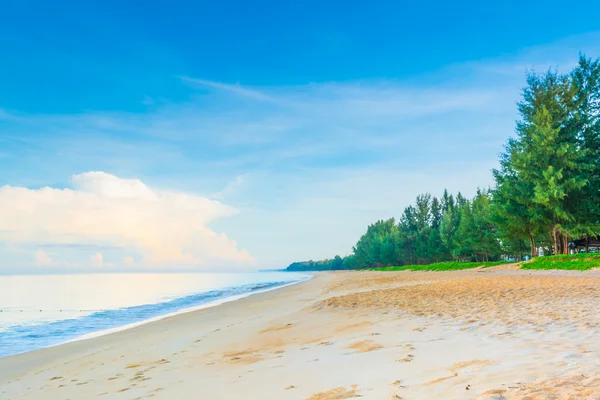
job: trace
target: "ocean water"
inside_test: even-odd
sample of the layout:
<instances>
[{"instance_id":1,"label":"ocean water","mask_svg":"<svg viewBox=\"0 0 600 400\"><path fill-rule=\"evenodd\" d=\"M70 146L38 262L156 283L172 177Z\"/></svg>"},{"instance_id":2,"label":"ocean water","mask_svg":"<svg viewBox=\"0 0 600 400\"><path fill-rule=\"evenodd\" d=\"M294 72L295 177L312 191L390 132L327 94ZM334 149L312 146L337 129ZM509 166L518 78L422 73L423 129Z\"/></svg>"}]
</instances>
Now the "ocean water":
<instances>
[{"instance_id":1,"label":"ocean water","mask_svg":"<svg viewBox=\"0 0 600 400\"><path fill-rule=\"evenodd\" d=\"M16 275L0 276L0 358L129 327L172 314L215 305L310 278L308 274L281 272L246 273L140 274Z\"/></svg>"}]
</instances>

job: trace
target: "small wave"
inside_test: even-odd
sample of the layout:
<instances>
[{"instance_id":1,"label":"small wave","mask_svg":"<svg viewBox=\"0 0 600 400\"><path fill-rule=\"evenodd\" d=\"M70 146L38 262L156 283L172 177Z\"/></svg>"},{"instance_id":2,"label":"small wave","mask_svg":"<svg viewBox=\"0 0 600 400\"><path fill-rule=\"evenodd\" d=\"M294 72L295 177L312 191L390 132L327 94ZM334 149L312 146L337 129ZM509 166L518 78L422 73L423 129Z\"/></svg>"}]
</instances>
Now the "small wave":
<instances>
[{"instance_id":1,"label":"small wave","mask_svg":"<svg viewBox=\"0 0 600 400\"><path fill-rule=\"evenodd\" d=\"M71 341L82 340L126 329L181 313L218 305L257 293L300 282L311 277L307 276L293 281L278 281L258 283L207 291L165 301L159 303L120 308L95 312L84 316L36 324L24 324L9 327L0 332L0 340L2 344L0 348L0 357L18 354Z\"/></svg>"}]
</instances>

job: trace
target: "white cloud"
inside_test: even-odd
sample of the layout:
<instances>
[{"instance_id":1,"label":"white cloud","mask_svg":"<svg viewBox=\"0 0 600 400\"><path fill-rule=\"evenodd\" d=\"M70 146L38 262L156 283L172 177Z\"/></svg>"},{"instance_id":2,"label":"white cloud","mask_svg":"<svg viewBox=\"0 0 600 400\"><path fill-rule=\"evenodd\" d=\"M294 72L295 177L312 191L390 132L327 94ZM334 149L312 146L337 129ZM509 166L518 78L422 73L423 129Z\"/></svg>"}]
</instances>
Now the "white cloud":
<instances>
[{"instance_id":1,"label":"white cloud","mask_svg":"<svg viewBox=\"0 0 600 400\"><path fill-rule=\"evenodd\" d=\"M221 199L229 194L234 193L237 189L237 188L243 184L244 180L244 175L239 175L241 176L238 176L224 188L220 191L212 194L209 198L216 199Z\"/></svg>"},{"instance_id":2,"label":"white cloud","mask_svg":"<svg viewBox=\"0 0 600 400\"><path fill-rule=\"evenodd\" d=\"M364 167L340 167L326 171L318 168L305 170L302 178L292 177L285 173L274 172L254 179L252 192L245 191L241 197L251 204L234 220L224 220L218 223L219 227L244 240L253 251L253 255L266 267L284 267L293 261L328 258L338 254L343 256L350 254L352 247L365 231L368 225L380 219L399 218L406 206L413 204L417 195L428 192L439 198L445 188L455 195L459 191L468 198L474 196L478 187L486 188L493 184L491 169L497 167L496 158L480 163L466 162L430 165L422 164L410 169L399 167L372 168ZM259 202L261 194L269 191L279 200L265 208L252 207ZM248 231L247 226L258 226L259 228ZM277 188L274 194L272 188Z\"/></svg>"},{"instance_id":3,"label":"white cloud","mask_svg":"<svg viewBox=\"0 0 600 400\"><path fill-rule=\"evenodd\" d=\"M516 104L528 69L542 70L557 65L566 72L577 59L578 49L596 57L600 34L594 33L488 60L473 60L402 80L373 77L364 80L260 87L181 77L176 83L202 89L183 101L158 101L144 113L96 111L81 114L49 115L0 112L0 118L5 124L2 136L14 142L12 168L0 170L0 180L39 186L41 182L60 182L68 171L97 168L140 177L149 177L163 185L212 194L207 199L191 198L203 203L185 227L186 214L174 203L179 194L159 192L136 180L124 180L114 176L86 174L74 179L74 190L8 188L27 198L23 204L48 196L51 207L36 203L35 221L10 236L14 243L50 237L55 241L72 243L74 238L94 244L120 246L122 252L101 249L105 268L112 262L136 267L150 263L211 263L207 260L243 261L250 258L234 242L206 227L217 227L234 236L265 266L283 266L282 260L346 253L370 221L398 214L423 190L438 195L444 187L454 192L471 190L492 183L491 171L504 142L514 131L514 121L518 118ZM40 216L47 209L67 217L69 224L51 216ZM236 212L222 203L229 202L244 211L234 218L224 218ZM0 230L7 224L0 198ZM63 258L55 247L50 254L55 261ZM84 261L97 250L86 251ZM101 221L103 229L90 229Z\"/></svg>"},{"instance_id":4,"label":"white cloud","mask_svg":"<svg viewBox=\"0 0 600 400\"><path fill-rule=\"evenodd\" d=\"M58 244L89 243L119 247L123 249L132 249L142 254L142 264L158 266L199 266L210 267L216 264L249 265L254 261L245 250L239 250L235 241L231 240L224 234L218 234L207 227L208 223L217 219L234 215L236 210L217 201L189 194L152 189L139 180L121 178L102 172L89 172L72 177L73 188L53 188L29 189L24 187L6 186L0 188L0 240L14 245L50 243ZM42 249L34 253L37 265L50 265L59 261L51 259ZM98 253L93 256L92 262L96 267L103 263L103 255ZM124 264L133 264L133 258L126 257Z\"/></svg>"},{"instance_id":5,"label":"white cloud","mask_svg":"<svg viewBox=\"0 0 600 400\"><path fill-rule=\"evenodd\" d=\"M199 86L212 87L210 88L217 89L227 91L244 97L248 97L256 100L267 101L273 101L274 99L261 91L247 88L238 84L227 84L225 83L207 80L187 77L181 77L180 79L184 82L190 85L198 87Z\"/></svg>"}]
</instances>

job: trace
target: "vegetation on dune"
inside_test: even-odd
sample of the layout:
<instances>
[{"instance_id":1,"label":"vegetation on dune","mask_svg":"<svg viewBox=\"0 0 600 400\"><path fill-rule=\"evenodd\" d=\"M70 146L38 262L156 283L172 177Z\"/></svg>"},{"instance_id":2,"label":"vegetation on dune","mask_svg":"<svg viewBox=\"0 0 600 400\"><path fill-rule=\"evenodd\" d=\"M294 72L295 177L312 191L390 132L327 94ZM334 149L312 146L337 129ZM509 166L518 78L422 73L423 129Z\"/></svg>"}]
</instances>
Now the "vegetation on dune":
<instances>
[{"instance_id":1,"label":"vegetation on dune","mask_svg":"<svg viewBox=\"0 0 600 400\"><path fill-rule=\"evenodd\" d=\"M589 270L595 268L600 268L600 253L555 255L551 256L537 257L527 262L518 263L522 269L537 270ZM444 262L428 264L409 265L372 268L369 270L382 271L448 271L479 268L486 268L509 264L505 261L479 262Z\"/></svg>"},{"instance_id":2,"label":"vegetation on dune","mask_svg":"<svg viewBox=\"0 0 600 400\"><path fill-rule=\"evenodd\" d=\"M589 270L595 268L600 268L600 254L596 253L592 253L588 254L555 255L553 256L538 257L526 263L521 264L523 269L538 270L552 270L556 269L567 270Z\"/></svg>"},{"instance_id":3,"label":"vegetation on dune","mask_svg":"<svg viewBox=\"0 0 600 400\"><path fill-rule=\"evenodd\" d=\"M415 271L448 271L478 268L480 267L485 268L507 264L507 261L495 261L489 262L444 262L421 265L415 265L393 266L377 268L371 270L384 271L408 271L406 270Z\"/></svg>"},{"instance_id":4,"label":"vegetation on dune","mask_svg":"<svg viewBox=\"0 0 600 400\"><path fill-rule=\"evenodd\" d=\"M581 55L577 66L567 75L551 70L543 74L529 73L518 107L520 118L516 125L516 135L509 140L500 158L500 168L493 171L495 188L477 191L475 198L467 199L460 192L455 196L445 191L439 199L427 193L418 196L414 205L405 208L399 219L382 220L370 225L354 247L351 255L327 260L293 263L287 270L316 270L373 268L392 269L465 269L473 262L478 264L505 259L522 260L526 253L536 258L540 251L547 255L566 255L573 249L572 240L584 237L588 247L590 238L598 238L600 231L600 59L593 60ZM527 268L552 268L587 269L596 265L596 257L545 257L526 264Z\"/></svg>"}]
</instances>

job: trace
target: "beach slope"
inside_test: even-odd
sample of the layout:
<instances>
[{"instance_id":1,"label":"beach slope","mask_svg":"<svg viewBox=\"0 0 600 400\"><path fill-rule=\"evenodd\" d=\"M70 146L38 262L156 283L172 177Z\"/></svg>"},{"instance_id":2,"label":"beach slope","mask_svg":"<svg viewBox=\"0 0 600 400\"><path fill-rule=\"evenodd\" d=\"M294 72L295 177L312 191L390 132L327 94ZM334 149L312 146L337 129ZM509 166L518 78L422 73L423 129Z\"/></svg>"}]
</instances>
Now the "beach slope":
<instances>
[{"instance_id":1,"label":"beach slope","mask_svg":"<svg viewBox=\"0 0 600 400\"><path fill-rule=\"evenodd\" d=\"M281 399L328 400L359 398L368 399L597 399L600 395L600 313L600 275L596 272L533 272L494 268L451 272L350 272L320 273L308 281L208 309L181 314L124 331L6 358L0 360L0 398L8 400L43 399Z\"/></svg>"}]
</instances>

